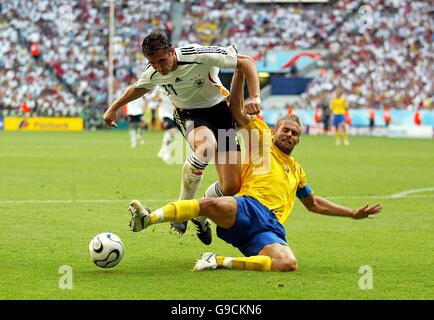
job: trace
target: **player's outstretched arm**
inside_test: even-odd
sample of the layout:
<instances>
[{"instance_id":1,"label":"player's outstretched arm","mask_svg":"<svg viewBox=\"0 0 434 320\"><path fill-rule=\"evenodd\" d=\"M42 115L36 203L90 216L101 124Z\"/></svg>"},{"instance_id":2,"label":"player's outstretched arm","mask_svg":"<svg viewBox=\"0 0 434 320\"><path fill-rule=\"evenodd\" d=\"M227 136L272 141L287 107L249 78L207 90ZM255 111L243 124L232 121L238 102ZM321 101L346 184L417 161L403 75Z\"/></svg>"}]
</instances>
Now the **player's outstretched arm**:
<instances>
[{"instance_id":1,"label":"player's outstretched arm","mask_svg":"<svg viewBox=\"0 0 434 320\"><path fill-rule=\"evenodd\" d=\"M123 94L119 99L115 100L105 113L103 117L106 125L111 126L116 126L115 119L116 121L116 113L119 108L126 104L139 98L150 91L144 88L136 88L135 85L131 85L125 90Z\"/></svg>"},{"instance_id":2,"label":"player's outstretched arm","mask_svg":"<svg viewBox=\"0 0 434 320\"><path fill-rule=\"evenodd\" d=\"M372 217L381 211L382 207L379 203L372 206L370 206L367 204L359 208L354 209L342 206L334 203L324 198L315 195L311 195L307 197L301 198L303 204L309 211L326 215L335 216L349 217L355 219L363 219L368 217Z\"/></svg>"},{"instance_id":3,"label":"player's outstretched arm","mask_svg":"<svg viewBox=\"0 0 434 320\"><path fill-rule=\"evenodd\" d=\"M243 110L244 102L244 92L245 76L243 72L237 67L233 76L231 87L230 95L230 99L229 103L231 112L234 119L239 127L243 127L247 125L250 121L250 116L246 115Z\"/></svg>"},{"instance_id":4,"label":"player's outstretched arm","mask_svg":"<svg viewBox=\"0 0 434 320\"><path fill-rule=\"evenodd\" d=\"M258 74L256 68L256 63L251 57L243 55L238 55L238 62L237 67L245 74L249 94L249 98L244 107L246 113L251 115L258 114L261 110L260 87Z\"/></svg>"}]
</instances>

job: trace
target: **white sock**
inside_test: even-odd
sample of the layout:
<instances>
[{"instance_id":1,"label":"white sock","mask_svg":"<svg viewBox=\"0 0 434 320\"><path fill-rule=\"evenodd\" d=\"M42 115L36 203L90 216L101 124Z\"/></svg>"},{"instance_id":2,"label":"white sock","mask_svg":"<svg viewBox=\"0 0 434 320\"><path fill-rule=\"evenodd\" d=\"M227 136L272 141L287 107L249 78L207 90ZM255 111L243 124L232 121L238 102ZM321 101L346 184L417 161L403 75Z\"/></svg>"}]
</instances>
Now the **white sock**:
<instances>
[{"instance_id":1,"label":"white sock","mask_svg":"<svg viewBox=\"0 0 434 320\"><path fill-rule=\"evenodd\" d=\"M138 128L137 131L137 139L141 142L145 141L143 139L143 132L141 128Z\"/></svg>"},{"instance_id":2,"label":"white sock","mask_svg":"<svg viewBox=\"0 0 434 320\"><path fill-rule=\"evenodd\" d=\"M224 196L224 195L220 187L220 185L219 181L216 181L209 186L205 192L204 196L205 198L210 197L220 197Z\"/></svg>"},{"instance_id":3,"label":"white sock","mask_svg":"<svg viewBox=\"0 0 434 320\"><path fill-rule=\"evenodd\" d=\"M137 144L137 140L136 131L135 129L131 129L130 127L129 132L131 140L131 144L134 145L136 145Z\"/></svg>"},{"instance_id":4,"label":"white sock","mask_svg":"<svg viewBox=\"0 0 434 320\"><path fill-rule=\"evenodd\" d=\"M172 139L172 135L169 131L165 131L163 137L162 145L167 146L165 145L169 145Z\"/></svg>"},{"instance_id":5,"label":"white sock","mask_svg":"<svg viewBox=\"0 0 434 320\"><path fill-rule=\"evenodd\" d=\"M158 154L160 158L161 157L165 157L168 152L168 147L172 140L172 135L169 131L165 131L163 135L162 143Z\"/></svg>"},{"instance_id":6,"label":"white sock","mask_svg":"<svg viewBox=\"0 0 434 320\"><path fill-rule=\"evenodd\" d=\"M203 172L207 165L208 164L201 161L193 154L192 156L188 157L183 167L182 172L181 189L180 196L179 200L185 200L194 199L201 182L203 178Z\"/></svg>"},{"instance_id":7,"label":"white sock","mask_svg":"<svg viewBox=\"0 0 434 320\"><path fill-rule=\"evenodd\" d=\"M203 227L208 219L206 216L199 216L192 219L200 223L201 223L201 224Z\"/></svg>"}]
</instances>

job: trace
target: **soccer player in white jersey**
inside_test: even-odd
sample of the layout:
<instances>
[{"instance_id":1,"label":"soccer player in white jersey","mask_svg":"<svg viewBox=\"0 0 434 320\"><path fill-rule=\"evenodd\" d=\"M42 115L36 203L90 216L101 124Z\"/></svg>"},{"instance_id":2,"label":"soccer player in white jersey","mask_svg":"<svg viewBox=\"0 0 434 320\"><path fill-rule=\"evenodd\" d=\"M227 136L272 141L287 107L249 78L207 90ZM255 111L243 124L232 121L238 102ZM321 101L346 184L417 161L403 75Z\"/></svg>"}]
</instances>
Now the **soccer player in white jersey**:
<instances>
[{"instance_id":1,"label":"soccer player in white jersey","mask_svg":"<svg viewBox=\"0 0 434 320\"><path fill-rule=\"evenodd\" d=\"M222 85L218 75L220 68L240 68L246 76L249 98L244 106L244 112L252 115L260 112L260 90L259 81L254 60L250 57L238 54L234 46L228 48L213 46L208 47L195 44L191 44L175 49L165 34L156 30L144 38L142 45L142 52L147 59L149 63L136 84L128 87L122 96L113 103L103 116L107 125L115 125L116 111L122 105L140 97L158 86L163 88L174 105L174 119L178 128L195 152L186 161L183 167L180 199L194 199L203 177L203 172L210 161L214 159L219 177L219 181L211 185L205 192L206 197L228 196L236 194L239 190L241 185L240 145L236 142L235 125L226 101L230 92ZM198 237L205 244L211 244L211 232L209 223L205 220L192 220L198 228ZM179 223L174 222L171 226L182 235L186 230L187 222ZM223 138L217 139L223 131L229 134Z\"/></svg>"},{"instance_id":2,"label":"soccer player in white jersey","mask_svg":"<svg viewBox=\"0 0 434 320\"><path fill-rule=\"evenodd\" d=\"M145 128L145 123L144 125L143 117L145 109L145 103L143 97L138 99L130 102L126 106L126 112L128 117L129 125L129 131L131 142L131 148L136 148L138 141L142 146L144 143L143 136L143 132Z\"/></svg>"},{"instance_id":3,"label":"soccer player in white jersey","mask_svg":"<svg viewBox=\"0 0 434 320\"><path fill-rule=\"evenodd\" d=\"M167 163L170 163L171 151L171 147L175 140L177 131L178 131L177 126L173 118L173 106L168 97L164 95L160 95L161 99L161 102L157 111L159 119L162 125L164 132L160 149L157 156Z\"/></svg>"},{"instance_id":4,"label":"soccer player in white jersey","mask_svg":"<svg viewBox=\"0 0 434 320\"><path fill-rule=\"evenodd\" d=\"M147 104L148 109L149 108L151 116L151 120L150 129L153 130L158 129L157 126L157 111L162 101L161 98L160 88L157 88L145 96Z\"/></svg>"}]
</instances>

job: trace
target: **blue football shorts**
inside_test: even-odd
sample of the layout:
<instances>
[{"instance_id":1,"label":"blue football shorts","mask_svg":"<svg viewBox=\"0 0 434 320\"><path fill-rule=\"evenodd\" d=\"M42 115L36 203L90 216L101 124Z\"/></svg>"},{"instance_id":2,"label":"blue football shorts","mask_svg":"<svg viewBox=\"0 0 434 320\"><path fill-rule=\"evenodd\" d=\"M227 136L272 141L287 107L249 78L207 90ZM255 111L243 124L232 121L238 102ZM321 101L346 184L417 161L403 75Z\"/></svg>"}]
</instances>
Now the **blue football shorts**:
<instances>
[{"instance_id":1,"label":"blue football shorts","mask_svg":"<svg viewBox=\"0 0 434 320\"><path fill-rule=\"evenodd\" d=\"M249 196L234 197L237 202L237 210L235 223L230 229L225 229L217 226L217 236L223 240L237 248L246 256L252 256L257 255L260 250L266 245L278 243L287 246L285 229L277 219L274 213L254 198Z\"/></svg>"},{"instance_id":2,"label":"blue football shorts","mask_svg":"<svg viewBox=\"0 0 434 320\"><path fill-rule=\"evenodd\" d=\"M339 126L339 125L344 123L345 119L343 114L336 114L338 115L334 115L333 120L333 124L335 127Z\"/></svg>"}]
</instances>

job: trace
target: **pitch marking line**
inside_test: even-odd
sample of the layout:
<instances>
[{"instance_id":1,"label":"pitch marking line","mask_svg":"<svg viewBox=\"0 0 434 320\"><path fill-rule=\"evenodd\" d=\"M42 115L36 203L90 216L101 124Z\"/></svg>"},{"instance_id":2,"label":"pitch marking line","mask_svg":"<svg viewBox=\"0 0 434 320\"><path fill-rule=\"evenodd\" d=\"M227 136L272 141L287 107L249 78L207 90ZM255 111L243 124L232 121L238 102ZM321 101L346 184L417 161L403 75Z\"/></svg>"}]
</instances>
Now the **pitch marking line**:
<instances>
[{"instance_id":1,"label":"pitch marking line","mask_svg":"<svg viewBox=\"0 0 434 320\"><path fill-rule=\"evenodd\" d=\"M424 188L422 189L413 189L390 195L390 198L394 198L392 199L407 197L407 195L416 193L420 193L425 192L434 191L434 188Z\"/></svg>"}]
</instances>

